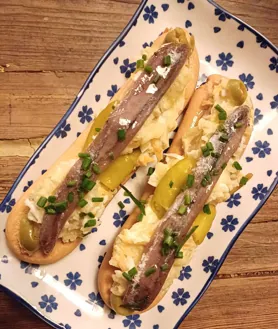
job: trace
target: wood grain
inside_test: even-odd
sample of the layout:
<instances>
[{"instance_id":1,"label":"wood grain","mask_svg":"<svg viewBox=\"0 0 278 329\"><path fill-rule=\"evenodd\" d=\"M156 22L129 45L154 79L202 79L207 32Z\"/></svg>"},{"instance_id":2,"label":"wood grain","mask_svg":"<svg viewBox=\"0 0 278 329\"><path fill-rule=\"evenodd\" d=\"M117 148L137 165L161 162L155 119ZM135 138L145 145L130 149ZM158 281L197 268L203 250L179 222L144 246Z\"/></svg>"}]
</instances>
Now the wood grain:
<instances>
[{"instance_id":1,"label":"wood grain","mask_svg":"<svg viewBox=\"0 0 278 329\"><path fill-rule=\"evenodd\" d=\"M135 11L141 0L134 0L0 0L0 191L0 201L2 200L28 159L42 140L52 129L72 102L90 71L108 47L123 29ZM273 329L278 327L278 193L277 189L244 232L234 246L215 280L205 295L179 328L210 329L251 329L255 328ZM278 5L277 0L262 1L242 0L217 0L219 4L260 31L275 44L278 44ZM0 291L0 329L18 329L34 327L38 329L49 327L23 307Z\"/></svg>"}]
</instances>

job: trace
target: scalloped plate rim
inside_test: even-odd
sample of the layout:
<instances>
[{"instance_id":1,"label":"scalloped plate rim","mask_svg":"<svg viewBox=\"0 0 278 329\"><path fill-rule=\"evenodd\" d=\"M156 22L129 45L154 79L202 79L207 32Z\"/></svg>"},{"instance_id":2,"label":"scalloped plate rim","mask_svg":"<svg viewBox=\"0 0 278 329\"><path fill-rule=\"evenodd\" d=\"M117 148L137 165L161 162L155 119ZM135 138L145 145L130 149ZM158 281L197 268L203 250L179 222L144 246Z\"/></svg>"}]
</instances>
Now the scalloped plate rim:
<instances>
[{"instance_id":1,"label":"scalloped plate rim","mask_svg":"<svg viewBox=\"0 0 278 329\"><path fill-rule=\"evenodd\" d=\"M0 204L0 208L12 194L35 158L46 146L55 133L66 119L67 119L76 107L81 99L84 93L89 86L92 80L102 66L113 51L130 31L135 21L139 17L145 6L150 0L142 0L139 6L129 22L120 34L110 46L98 62L87 78L78 95L74 100L70 107L62 117L58 123L42 143L26 164L20 173L7 194ZM231 241L223 253L215 270L210 276L197 296L192 302L188 308L177 322L173 329L177 329L196 304L197 304L210 285L220 269L233 246L241 234L253 218L266 202L278 184L278 176L276 176L269 188L265 197L258 205L252 213L246 220L244 224ZM0 284L0 289L24 306L42 320L54 328L59 329L63 328L63 327L51 321L36 309L27 301L23 298L8 288ZM205 0L214 7L219 9L229 15L234 20L243 25L248 31L257 36L260 36L274 52L278 55L278 49L269 39L245 22L228 11L216 3L212 0Z\"/></svg>"}]
</instances>

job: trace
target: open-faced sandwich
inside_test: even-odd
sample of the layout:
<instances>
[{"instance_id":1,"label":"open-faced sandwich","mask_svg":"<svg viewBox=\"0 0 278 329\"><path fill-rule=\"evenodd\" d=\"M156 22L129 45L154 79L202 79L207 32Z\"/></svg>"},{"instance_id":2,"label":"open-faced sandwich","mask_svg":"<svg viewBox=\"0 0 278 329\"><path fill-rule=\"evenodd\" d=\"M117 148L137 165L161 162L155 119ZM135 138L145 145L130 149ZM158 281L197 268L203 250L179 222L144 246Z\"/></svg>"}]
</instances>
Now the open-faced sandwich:
<instances>
[{"instance_id":1,"label":"open-faced sandwich","mask_svg":"<svg viewBox=\"0 0 278 329\"><path fill-rule=\"evenodd\" d=\"M213 74L194 94L170 149L163 162L157 164L146 188L139 205L126 221L111 247L107 252L99 271L98 280L99 291L105 303L117 313L124 315L146 311L158 303L167 291L174 279L178 277L182 267L188 264L196 247L202 243L208 232L216 215L216 204L226 201L235 190L246 184L250 176L244 176L239 160L249 141L253 126L253 105L244 85L241 81Z\"/></svg>"},{"instance_id":2,"label":"open-faced sandwich","mask_svg":"<svg viewBox=\"0 0 278 329\"><path fill-rule=\"evenodd\" d=\"M165 31L150 47L145 49L137 62L137 70L115 95L108 106L97 116L92 125L87 128L61 157L55 162L53 166L30 187L16 204L7 221L6 236L9 247L20 260L38 264L49 264L55 262L69 254L79 243L84 236L91 232L93 226L97 225L99 218L119 187L137 167L146 165L156 159L160 161L163 156L163 152L169 145L169 134L177 127L177 119L185 108L194 91L197 82L199 70L199 61L193 37L184 29L178 28Z\"/></svg>"}]
</instances>

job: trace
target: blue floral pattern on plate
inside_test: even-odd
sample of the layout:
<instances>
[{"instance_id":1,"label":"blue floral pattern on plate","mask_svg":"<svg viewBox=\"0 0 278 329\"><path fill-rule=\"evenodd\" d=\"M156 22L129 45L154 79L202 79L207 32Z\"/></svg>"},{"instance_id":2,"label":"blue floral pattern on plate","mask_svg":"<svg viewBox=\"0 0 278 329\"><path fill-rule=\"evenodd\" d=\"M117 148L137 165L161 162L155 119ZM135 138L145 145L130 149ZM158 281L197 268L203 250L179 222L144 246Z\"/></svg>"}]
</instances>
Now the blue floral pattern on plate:
<instances>
[{"instance_id":1,"label":"blue floral pattern on plate","mask_svg":"<svg viewBox=\"0 0 278 329\"><path fill-rule=\"evenodd\" d=\"M0 206L0 263L1 283L5 288L12 289L16 295L25 296L25 301L45 318L51 324L57 328L59 324L66 329L90 329L93 325L98 328L157 329L168 329L180 326L177 322L192 306L211 281L229 250L229 244L235 241L243 229L274 188L277 180L277 170L275 166L278 155L277 142L277 123L278 96L273 80L277 75L277 49L243 23L239 23L224 11L203 0L185 0L175 1L155 0L141 5L141 10L106 55L106 60L98 65L78 95L73 105L36 154ZM155 37L170 26L187 26L197 40L200 63L199 83L204 82L207 76L214 73L241 79L250 92L255 109L254 118L255 127L252 138L243 156L243 171L253 173L252 179L221 206L217 208L217 216L206 238L191 262L183 267L166 295L154 309L137 317L125 317L115 314L106 308L98 292L97 281L98 268L102 261L108 244L112 241L134 206L132 202L128 202L122 191L117 194L102 217L102 224L91 231L95 233L85 238L81 245L59 263L48 266L36 266L16 260L5 244L4 232L6 219L24 191L56 160L104 107L136 68L136 60L141 57L139 51L152 45ZM145 182L145 173L139 169L126 184L139 197ZM125 208L120 211L118 201L124 202ZM251 54L250 49L256 50L256 58ZM13 281L9 273L13 273ZM205 27L207 34L203 33Z\"/></svg>"}]
</instances>

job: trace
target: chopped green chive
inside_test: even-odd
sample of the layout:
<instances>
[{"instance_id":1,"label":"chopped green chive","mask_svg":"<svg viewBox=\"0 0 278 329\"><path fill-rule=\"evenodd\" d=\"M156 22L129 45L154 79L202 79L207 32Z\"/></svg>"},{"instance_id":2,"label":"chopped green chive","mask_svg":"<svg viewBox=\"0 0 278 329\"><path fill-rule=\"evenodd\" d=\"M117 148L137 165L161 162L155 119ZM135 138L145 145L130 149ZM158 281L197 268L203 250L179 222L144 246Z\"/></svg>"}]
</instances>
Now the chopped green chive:
<instances>
[{"instance_id":1,"label":"chopped green chive","mask_svg":"<svg viewBox=\"0 0 278 329\"><path fill-rule=\"evenodd\" d=\"M91 191L96 184L96 182L92 181L85 177L82 182L81 185L82 188L87 191Z\"/></svg>"},{"instance_id":2,"label":"chopped green chive","mask_svg":"<svg viewBox=\"0 0 278 329\"><path fill-rule=\"evenodd\" d=\"M240 181L240 186L246 185L247 181L248 183L248 178L246 177L242 177Z\"/></svg>"},{"instance_id":3,"label":"chopped green chive","mask_svg":"<svg viewBox=\"0 0 278 329\"><path fill-rule=\"evenodd\" d=\"M92 176L92 172L91 171L88 171L85 173L85 177L90 178Z\"/></svg>"},{"instance_id":4,"label":"chopped green chive","mask_svg":"<svg viewBox=\"0 0 278 329\"><path fill-rule=\"evenodd\" d=\"M126 187L121 184L120 185L124 190L126 192L127 196L129 196L132 200L137 206L141 211L141 212L144 216L146 214L145 212L145 208L142 202L139 201Z\"/></svg>"},{"instance_id":5,"label":"chopped green chive","mask_svg":"<svg viewBox=\"0 0 278 329\"><path fill-rule=\"evenodd\" d=\"M90 211L87 215L91 218L95 218L95 215L91 212Z\"/></svg>"},{"instance_id":6,"label":"chopped green chive","mask_svg":"<svg viewBox=\"0 0 278 329\"><path fill-rule=\"evenodd\" d=\"M204 187L206 187L208 184L207 180L204 178L203 178L201 182L201 185Z\"/></svg>"},{"instance_id":7,"label":"chopped green chive","mask_svg":"<svg viewBox=\"0 0 278 329\"><path fill-rule=\"evenodd\" d=\"M126 191L125 190L123 195L125 196L129 196L129 190L128 192Z\"/></svg>"},{"instance_id":8,"label":"chopped green chive","mask_svg":"<svg viewBox=\"0 0 278 329\"><path fill-rule=\"evenodd\" d=\"M67 183L67 187L74 187L76 185L77 181L76 180L72 180L68 182Z\"/></svg>"},{"instance_id":9,"label":"chopped green chive","mask_svg":"<svg viewBox=\"0 0 278 329\"><path fill-rule=\"evenodd\" d=\"M185 214L186 210L187 212L187 207L185 205L181 205L178 210L178 214L182 215Z\"/></svg>"},{"instance_id":10,"label":"chopped green chive","mask_svg":"<svg viewBox=\"0 0 278 329\"><path fill-rule=\"evenodd\" d=\"M101 202L105 199L102 197L93 197L92 200L92 202Z\"/></svg>"},{"instance_id":11,"label":"chopped green chive","mask_svg":"<svg viewBox=\"0 0 278 329\"><path fill-rule=\"evenodd\" d=\"M173 233L172 229L168 228L165 228L164 231L164 235L167 236L173 235Z\"/></svg>"},{"instance_id":12,"label":"chopped green chive","mask_svg":"<svg viewBox=\"0 0 278 329\"><path fill-rule=\"evenodd\" d=\"M124 141L126 136L126 132L125 129L119 129L117 133L118 139L120 141Z\"/></svg>"},{"instance_id":13,"label":"chopped green chive","mask_svg":"<svg viewBox=\"0 0 278 329\"><path fill-rule=\"evenodd\" d=\"M90 159L90 154L88 153L78 153L79 158L88 158L89 157Z\"/></svg>"},{"instance_id":14,"label":"chopped green chive","mask_svg":"<svg viewBox=\"0 0 278 329\"><path fill-rule=\"evenodd\" d=\"M67 199L70 203L74 201L74 193L73 192L69 192L67 198Z\"/></svg>"},{"instance_id":15,"label":"chopped green chive","mask_svg":"<svg viewBox=\"0 0 278 329\"><path fill-rule=\"evenodd\" d=\"M168 55L164 57L163 62L165 66L170 66L171 64L171 59L170 55Z\"/></svg>"},{"instance_id":16,"label":"chopped green chive","mask_svg":"<svg viewBox=\"0 0 278 329\"><path fill-rule=\"evenodd\" d=\"M170 235L168 235L168 236L164 238L163 243L163 245L167 245L167 246L171 247L174 241L173 237Z\"/></svg>"},{"instance_id":17,"label":"chopped green chive","mask_svg":"<svg viewBox=\"0 0 278 329\"><path fill-rule=\"evenodd\" d=\"M212 179L210 174L208 172L204 177L210 185L211 181L212 183Z\"/></svg>"},{"instance_id":18,"label":"chopped green chive","mask_svg":"<svg viewBox=\"0 0 278 329\"><path fill-rule=\"evenodd\" d=\"M101 130L101 128L95 128L96 133L97 132L100 132Z\"/></svg>"},{"instance_id":19,"label":"chopped green chive","mask_svg":"<svg viewBox=\"0 0 278 329\"><path fill-rule=\"evenodd\" d=\"M114 153L112 152L109 153L109 158L112 160L114 160Z\"/></svg>"},{"instance_id":20,"label":"chopped green chive","mask_svg":"<svg viewBox=\"0 0 278 329\"><path fill-rule=\"evenodd\" d=\"M147 176L150 176L154 173L155 169L156 168L151 167L148 169Z\"/></svg>"},{"instance_id":21,"label":"chopped green chive","mask_svg":"<svg viewBox=\"0 0 278 329\"><path fill-rule=\"evenodd\" d=\"M130 275L128 273L124 272L123 271L122 276L128 281L132 281L132 279Z\"/></svg>"},{"instance_id":22,"label":"chopped green chive","mask_svg":"<svg viewBox=\"0 0 278 329\"><path fill-rule=\"evenodd\" d=\"M178 255L180 251L183 246L191 236L196 230L199 226L197 225L198 226L193 226L187 234L182 242L178 247L176 250L176 256Z\"/></svg>"},{"instance_id":23,"label":"chopped green chive","mask_svg":"<svg viewBox=\"0 0 278 329\"><path fill-rule=\"evenodd\" d=\"M216 152L211 152L211 156L215 158L219 158L220 157L220 153Z\"/></svg>"},{"instance_id":24,"label":"chopped green chive","mask_svg":"<svg viewBox=\"0 0 278 329\"><path fill-rule=\"evenodd\" d=\"M222 171L223 170L227 167L227 163L223 163L221 167Z\"/></svg>"},{"instance_id":25,"label":"chopped green chive","mask_svg":"<svg viewBox=\"0 0 278 329\"><path fill-rule=\"evenodd\" d=\"M85 195L85 193L81 191L80 193L79 191L79 200L83 199Z\"/></svg>"},{"instance_id":26,"label":"chopped green chive","mask_svg":"<svg viewBox=\"0 0 278 329\"><path fill-rule=\"evenodd\" d=\"M207 151L203 152L203 156L206 157L208 157L210 155L210 151L209 150L205 150Z\"/></svg>"},{"instance_id":27,"label":"chopped green chive","mask_svg":"<svg viewBox=\"0 0 278 329\"><path fill-rule=\"evenodd\" d=\"M98 175L99 174L101 173L100 167L95 163L94 163L92 167L93 172Z\"/></svg>"},{"instance_id":28,"label":"chopped green chive","mask_svg":"<svg viewBox=\"0 0 278 329\"><path fill-rule=\"evenodd\" d=\"M118 205L120 209L124 209L125 208L125 204L124 206L123 202L119 201L121 202L118 202Z\"/></svg>"},{"instance_id":29,"label":"chopped green chive","mask_svg":"<svg viewBox=\"0 0 278 329\"><path fill-rule=\"evenodd\" d=\"M95 219L91 219L87 221L84 226L85 228L89 227L92 227L96 225L96 220Z\"/></svg>"},{"instance_id":30,"label":"chopped green chive","mask_svg":"<svg viewBox=\"0 0 278 329\"><path fill-rule=\"evenodd\" d=\"M54 203L56 200L56 196L49 196L48 199L49 204L50 203Z\"/></svg>"},{"instance_id":31,"label":"chopped green chive","mask_svg":"<svg viewBox=\"0 0 278 329\"><path fill-rule=\"evenodd\" d=\"M62 201L60 202L54 203L53 206L57 213L61 213L65 211L68 205L68 202L66 201Z\"/></svg>"},{"instance_id":32,"label":"chopped green chive","mask_svg":"<svg viewBox=\"0 0 278 329\"><path fill-rule=\"evenodd\" d=\"M225 112L225 111L218 103L215 107L215 109L219 112Z\"/></svg>"},{"instance_id":33,"label":"chopped green chive","mask_svg":"<svg viewBox=\"0 0 278 329\"><path fill-rule=\"evenodd\" d=\"M151 73L153 70L152 66L148 65L146 65L144 69L146 71L144 72Z\"/></svg>"},{"instance_id":34,"label":"chopped green chive","mask_svg":"<svg viewBox=\"0 0 278 329\"><path fill-rule=\"evenodd\" d=\"M142 58L145 62L147 60L147 56L148 55L144 54L143 53Z\"/></svg>"},{"instance_id":35,"label":"chopped green chive","mask_svg":"<svg viewBox=\"0 0 278 329\"><path fill-rule=\"evenodd\" d=\"M219 124L218 129L220 132L226 132L225 126L223 124Z\"/></svg>"},{"instance_id":36,"label":"chopped green chive","mask_svg":"<svg viewBox=\"0 0 278 329\"><path fill-rule=\"evenodd\" d=\"M180 252L176 253L175 258L179 258L182 259L183 257L183 252L182 251L178 251Z\"/></svg>"},{"instance_id":37,"label":"chopped green chive","mask_svg":"<svg viewBox=\"0 0 278 329\"><path fill-rule=\"evenodd\" d=\"M169 265L166 263L162 265L161 264L161 268L160 266L162 272L167 271L169 269Z\"/></svg>"},{"instance_id":38,"label":"chopped green chive","mask_svg":"<svg viewBox=\"0 0 278 329\"><path fill-rule=\"evenodd\" d=\"M155 84L157 84L161 77L159 74L157 74L154 79L153 82Z\"/></svg>"},{"instance_id":39,"label":"chopped green chive","mask_svg":"<svg viewBox=\"0 0 278 329\"><path fill-rule=\"evenodd\" d=\"M236 161L233 163L233 167L237 170L242 170L242 168L240 164L238 164L240 163Z\"/></svg>"},{"instance_id":40,"label":"chopped green chive","mask_svg":"<svg viewBox=\"0 0 278 329\"><path fill-rule=\"evenodd\" d=\"M172 188L174 184L174 182L172 181L169 182L169 187Z\"/></svg>"},{"instance_id":41,"label":"chopped green chive","mask_svg":"<svg viewBox=\"0 0 278 329\"><path fill-rule=\"evenodd\" d=\"M208 142L206 143L206 147L209 151L213 151L214 149L212 142Z\"/></svg>"},{"instance_id":42,"label":"chopped green chive","mask_svg":"<svg viewBox=\"0 0 278 329\"><path fill-rule=\"evenodd\" d=\"M134 267L128 271L129 276L132 278L138 273L137 269L138 268Z\"/></svg>"},{"instance_id":43,"label":"chopped green chive","mask_svg":"<svg viewBox=\"0 0 278 329\"><path fill-rule=\"evenodd\" d=\"M37 206L41 208L45 208L43 207L45 206L47 202L47 198L42 196L41 196L37 202Z\"/></svg>"},{"instance_id":44,"label":"chopped green chive","mask_svg":"<svg viewBox=\"0 0 278 329\"><path fill-rule=\"evenodd\" d=\"M190 174L188 174L186 184L188 188L191 188L193 186L195 178L194 175Z\"/></svg>"},{"instance_id":45,"label":"chopped green chive","mask_svg":"<svg viewBox=\"0 0 278 329\"><path fill-rule=\"evenodd\" d=\"M186 195L185 193L184 201L185 205L190 205L192 200L191 201L191 197L189 193L187 193Z\"/></svg>"},{"instance_id":46,"label":"chopped green chive","mask_svg":"<svg viewBox=\"0 0 278 329\"><path fill-rule=\"evenodd\" d=\"M221 142L226 143L227 142L229 138L227 134L222 134L219 139Z\"/></svg>"},{"instance_id":47,"label":"chopped green chive","mask_svg":"<svg viewBox=\"0 0 278 329\"><path fill-rule=\"evenodd\" d=\"M83 170L87 171L89 168L92 162L92 159L89 157L85 157L84 159L83 157L82 166L82 170Z\"/></svg>"},{"instance_id":48,"label":"chopped green chive","mask_svg":"<svg viewBox=\"0 0 278 329\"><path fill-rule=\"evenodd\" d=\"M238 122L234 124L234 128L236 128L237 129L242 127L243 126L243 122Z\"/></svg>"},{"instance_id":49,"label":"chopped green chive","mask_svg":"<svg viewBox=\"0 0 278 329\"><path fill-rule=\"evenodd\" d=\"M143 213L140 213L137 217L137 221L142 221L143 219L143 215L144 217Z\"/></svg>"},{"instance_id":50,"label":"chopped green chive","mask_svg":"<svg viewBox=\"0 0 278 329\"><path fill-rule=\"evenodd\" d=\"M144 60L143 59L139 59L138 61L137 59L136 65L137 69L144 68Z\"/></svg>"},{"instance_id":51,"label":"chopped green chive","mask_svg":"<svg viewBox=\"0 0 278 329\"><path fill-rule=\"evenodd\" d=\"M81 199L78 203L78 205L81 209L82 208L88 204L88 203L85 199Z\"/></svg>"},{"instance_id":52,"label":"chopped green chive","mask_svg":"<svg viewBox=\"0 0 278 329\"><path fill-rule=\"evenodd\" d=\"M146 273L144 273L147 278L149 276L156 272L156 266L153 266L149 268L144 272Z\"/></svg>"},{"instance_id":53,"label":"chopped green chive","mask_svg":"<svg viewBox=\"0 0 278 329\"><path fill-rule=\"evenodd\" d=\"M203 211L206 215L207 214L211 214L211 212L209 204L206 204L205 206L204 204Z\"/></svg>"},{"instance_id":54,"label":"chopped green chive","mask_svg":"<svg viewBox=\"0 0 278 329\"><path fill-rule=\"evenodd\" d=\"M52 215L56 214L56 212L54 208L50 207L47 207L45 208L46 214Z\"/></svg>"},{"instance_id":55,"label":"chopped green chive","mask_svg":"<svg viewBox=\"0 0 278 329\"><path fill-rule=\"evenodd\" d=\"M220 171L219 173L219 170L215 169L212 170L212 175L215 176L219 175Z\"/></svg>"},{"instance_id":56,"label":"chopped green chive","mask_svg":"<svg viewBox=\"0 0 278 329\"><path fill-rule=\"evenodd\" d=\"M222 113L221 111L218 115L219 120L226 120L227 118L227 114L224 110Z\"/></svg>"},{"instance_id":57,"label":"chopped green chive","mask_svg":"<svg viewBox=\"0 0 278 329\"><path fill-rule=\"evenodd\" d=\"M80 214L79 212L79 216L82 220L83 219L85 218L87 214L85 212L81 212Z\"/></svg>"}]
</instances>

